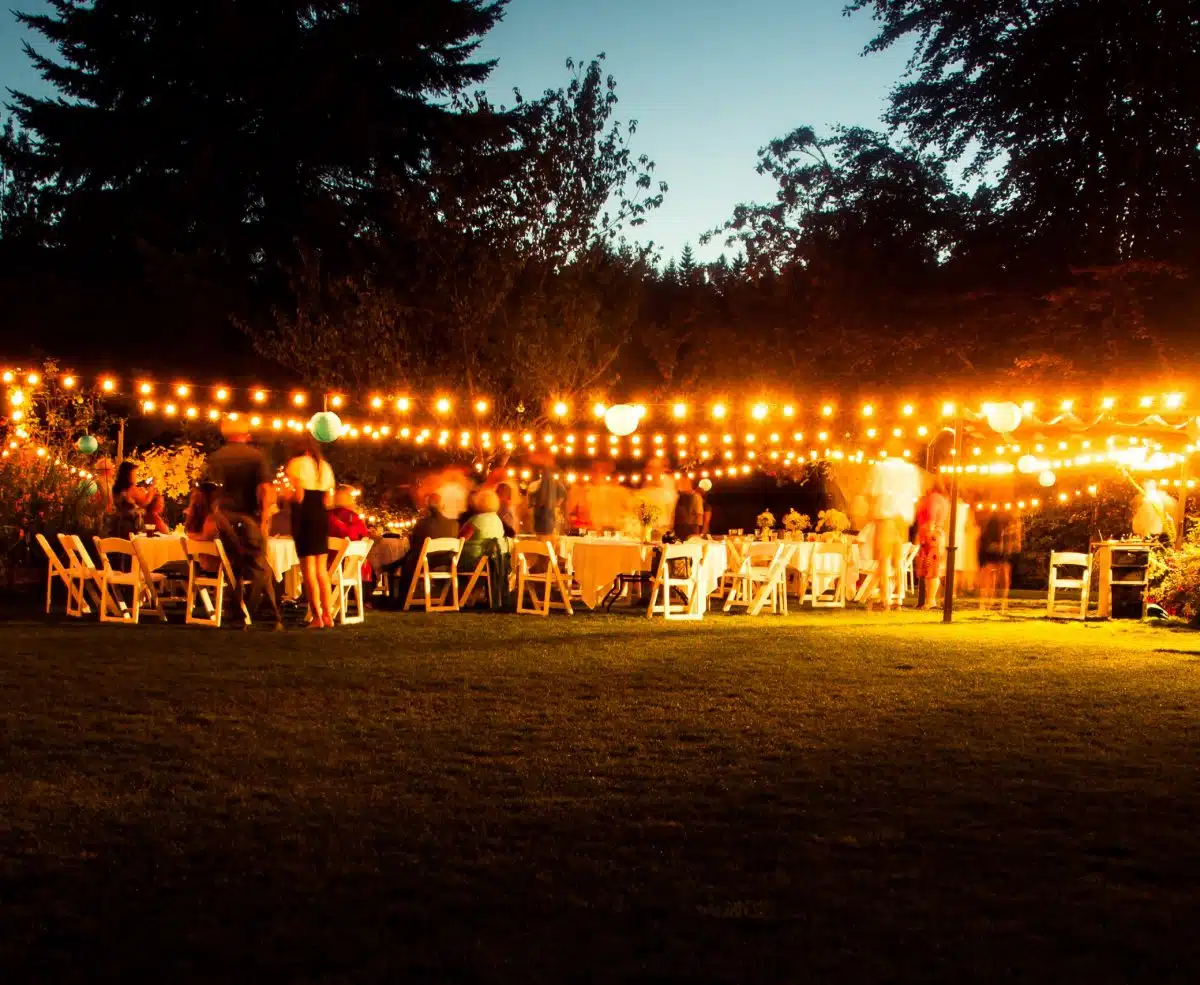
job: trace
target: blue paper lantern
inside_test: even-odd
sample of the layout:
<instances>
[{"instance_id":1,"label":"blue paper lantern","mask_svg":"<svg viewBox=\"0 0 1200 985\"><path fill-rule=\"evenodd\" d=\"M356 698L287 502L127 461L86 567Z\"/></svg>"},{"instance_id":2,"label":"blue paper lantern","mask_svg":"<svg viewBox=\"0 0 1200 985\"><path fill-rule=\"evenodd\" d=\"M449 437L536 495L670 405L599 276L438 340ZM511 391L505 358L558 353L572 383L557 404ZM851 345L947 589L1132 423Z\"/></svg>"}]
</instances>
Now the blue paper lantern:
<instances>
[{"instance_id":1,"label":"blue paper lantern","mask_svg":"<svg viewBox=\"0 0 1200 985\"><path fill-rule=\"evenodd\" d=\"M92 479L85 479L80 482L79 487L85 496L90 497L95 496L99 490L97 485Z\"/></svg>"},{"instance_id":2,"label":"blue paper lantern","mask_svg":"<svg viewBox=\"0 0 1200 985\"><path fill-rule=\"evenodd\" d=\"M334 442L341 434L342 424L338 416L334 412L322 411L313 415L308 424L308 430L317 441L324 443Z\"/></svg>"},{"instance_id":3,"label":"blue paper lantern","mask_svg":"<svg viewBox=\"0 0 1200 985\"><path fill-rule=\"evenodd\" d=\"M85 454L94 454L98 449L98 441L94 436L88 435L84 435L77 440L76 446L79 451Z\"/></svg>"}]
</instances>

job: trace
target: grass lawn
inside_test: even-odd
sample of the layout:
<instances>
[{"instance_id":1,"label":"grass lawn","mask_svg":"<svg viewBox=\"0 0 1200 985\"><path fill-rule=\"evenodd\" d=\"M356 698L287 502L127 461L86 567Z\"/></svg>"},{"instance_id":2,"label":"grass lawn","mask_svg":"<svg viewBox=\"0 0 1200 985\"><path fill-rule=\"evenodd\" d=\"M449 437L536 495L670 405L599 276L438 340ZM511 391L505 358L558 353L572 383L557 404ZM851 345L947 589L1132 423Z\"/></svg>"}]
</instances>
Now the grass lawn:
<instances>
[{"instance_id":1,"label":"grass lawn","mask_svg":"<svg viewBox=\"0 0 1200 985\"><path fill-rule=\"evenodd\" d=\"M819 612L779 619L719 618L670 626L629 616L558 618L373 614L365 627L321 635L7 621L0 634L0 981L319 982L1064 982L1197 981L1200 957L1200 637L1161 629L972 617L945 628L933 616Z\"/></svg>"}]
</instances>

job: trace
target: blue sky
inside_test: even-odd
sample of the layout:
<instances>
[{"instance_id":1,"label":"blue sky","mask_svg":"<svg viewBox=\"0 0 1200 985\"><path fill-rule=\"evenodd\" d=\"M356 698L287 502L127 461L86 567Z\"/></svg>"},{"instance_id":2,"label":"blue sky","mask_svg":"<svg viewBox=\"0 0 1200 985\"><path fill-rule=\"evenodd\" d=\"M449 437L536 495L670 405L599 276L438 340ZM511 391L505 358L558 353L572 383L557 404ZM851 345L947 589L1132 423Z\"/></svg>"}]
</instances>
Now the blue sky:
<instances>
[{"instance_id":1,"label":"blue sky","mask_svg":"<svg viewBox=\"0 0 1200 985\"><path fill-rule=\"evenodd\" d=\"M671 186L664 205L638 234L673 254L728 217L737 202L770 198L772 183L755 175L756 150L769 140L805 123L821 128L833 123L878 126L888 91L904 72L905 51L860 56L875 26L867 16L843 17L841 0L512 0L503 23L485 39L483 55L500 60L488 88L499 101L507 101L514 85L530 96L566 83L565 58L587 59L603 51L618 83L618 118L639 120L635 149L655 159L658 177ZM0 85L9 88L41 87L19 48L24 35L6 8L0 14ZM36 10L46 6L39 0L12 0L17 9ZM715 244L699 254L713 256L721 249Z\"/></svg>"}]
</instances>

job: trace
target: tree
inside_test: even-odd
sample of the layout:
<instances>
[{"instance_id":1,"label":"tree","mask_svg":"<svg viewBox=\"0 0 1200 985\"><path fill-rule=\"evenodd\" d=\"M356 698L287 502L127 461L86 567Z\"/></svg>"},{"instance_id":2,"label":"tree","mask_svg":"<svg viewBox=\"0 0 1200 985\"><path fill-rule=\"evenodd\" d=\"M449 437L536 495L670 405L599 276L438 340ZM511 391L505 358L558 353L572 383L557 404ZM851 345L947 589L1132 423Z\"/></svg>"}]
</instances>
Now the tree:
<instances>
[{"instance_id":1,"label":"tree","mask_svg":"<svg viewBox=\"0 0 1200 985\"><path fill-rule=\"evenodd\" d=\"M499 419L533 424L545 418L549 394L580 404L590 390L613 382L617 359L636 319L642 284L653 262L652 248L629 246L621 236L661 203L666 186L652 182L653 162L634 155L630 142L637 124L621 125L612 119L617 101L614 82L598 59L582 66L568 61L571 81L533 104L520 101L512 141L489 154L459 159L446 147L410 195L393 195L388 221L371 247L380 261L353 276L328 276L318 255L310 254L294 278L295 305L277 308L272 325L254 334L260 350L313 381L332 386L428 389L430 379L459 393L463 403L485 396ZM462 112L486 116L497 111L479 95Z\"/></svg>"},{"instance_id":2,"label":"tree","mask_svg":"<svg viewBox=\"0 0 1200 985\"><path fill-rule=\"evenodd\" d=\"M685 283L693 281L697 274L698 266L696 262L693 250L689 244L685 244L679 258L678 268L681 280Z\"/></svg>"},{"instance_id":3,"label":"tree","mask_svg":"<svg viewBox=\"0 0 1200 985\"><path fill-rule=\"evenodd\" d=\"M504 114L462 114L452 98L487 77L492 64L473 59L480 39L500 18L507 0L427 0L419 5L378 0L265 4L243 0L215 4L189 0L51 0L49 14L18 14L20 20L55 46L59 57L43 56L26 44L26 53L58 95L48 98L14 92L14 112L31 141L4 143L5 160L33 177L46 241L99 255L133 250L184 266L189 274L223 279L226 284L269 282L280 265L294 264L298 249L319 253L326 270L358 269L364 243L384 224L393 194L422 175L437 148L453 143L464 157L493 140L507 141L510 122Z\"/></svg>"},{"instance_id":4,"label":"tree","mask_svg":"<svg viewBox=\"0 0 1200 985\"><path fill-rule=\"evenodd\" d=\"M904 41L916 42L908 79L893 91L889 121L923 149L936 148L952 160L968 162L971 176L997 175L996 217L1010 250L1005 263L1028 270L1072 264L1094 266L1144 259L1174 261L1193 256L1200 238L1200 100L1193 81L1200 72L1200 23L1191 0L1170 0L1153 4L1103 0L852 0L846 12L871 10L882 28L867 50L880 51Z\"/></svg>"}]
</instances>

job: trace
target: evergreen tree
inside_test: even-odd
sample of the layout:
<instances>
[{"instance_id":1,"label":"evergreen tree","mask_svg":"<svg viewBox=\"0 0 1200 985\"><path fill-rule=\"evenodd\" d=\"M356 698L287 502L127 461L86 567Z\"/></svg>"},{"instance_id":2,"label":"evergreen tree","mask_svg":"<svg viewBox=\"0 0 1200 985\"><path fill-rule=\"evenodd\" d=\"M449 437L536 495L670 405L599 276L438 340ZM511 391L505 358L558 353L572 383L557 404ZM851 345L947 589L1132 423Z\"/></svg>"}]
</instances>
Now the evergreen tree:
<instances>
[{"instance_id":1,"label":"evergreen tree","mask_svg":"<svg viewBox=\"0 0 1200 985\"><path fill-rule=\"evenodd\" d=\"M695 276L697 269L697 264L690 244L685 244L681 253L678 266L681 281L685 283L691 282Z\"/></svg>"}]
</instances>

